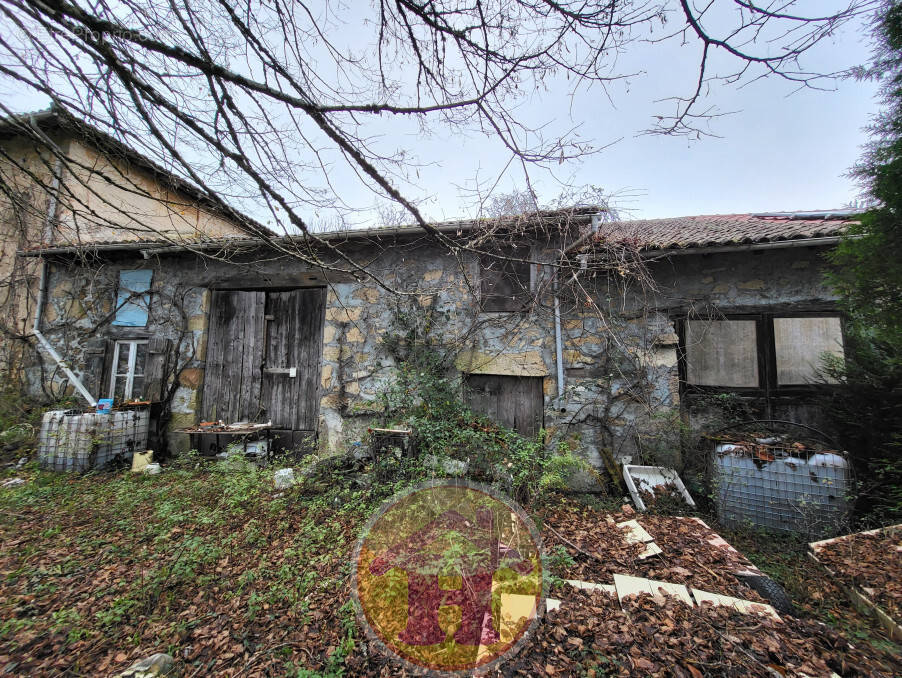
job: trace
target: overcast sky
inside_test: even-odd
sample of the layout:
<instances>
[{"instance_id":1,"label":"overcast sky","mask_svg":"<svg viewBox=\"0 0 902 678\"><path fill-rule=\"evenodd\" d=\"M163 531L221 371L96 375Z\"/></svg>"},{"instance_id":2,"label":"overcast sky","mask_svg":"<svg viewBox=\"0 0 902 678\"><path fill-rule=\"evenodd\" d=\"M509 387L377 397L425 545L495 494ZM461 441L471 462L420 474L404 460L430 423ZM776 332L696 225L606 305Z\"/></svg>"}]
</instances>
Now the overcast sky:
<instances>
[{"instance_id":1,"label":"overcast sky","mask_svg":"<svg viewBox=\"0 0 902 678\"><path fill-rule=\"evenodd\" d=\"M681 46L676 41L663 45L633 45L618 65L621 72L641 72L640 76L607 88L571 93L572 83L561 80L527 96L519 105L520 117L537 125L552 121L558 126L577 126L583 138L607 149L581 161L565 162L548 172L534 171L531 176L541 201L551 201L565 184L599 186L615 196L613 202L629 219L704 214L828 209L841 207L858 197L858 188L845 174L859 155L867 134L862 129L877 109L874 84L848 80L826 83L833 91L794 91L793 84L773 79L760 80L738 90L731 87L713 87L707 102L723 112L738 111L712 121L710 131L719 137L688 138L641 135L654 121L654 115L670 111L669 105L658 100L690 91L697 75L698 45ZM473 189L478 179L491 185L511 158L500 147L479 137L450 136L437 129L426 138L412 124L406 134L395 126L382 131L397 147L411 150L421 163L406 193L422 201L422 211L433 219L455 219L474 215ZM808 55L808 66L825 72L867 62L870 49L863 25L848 26ZM47 107L47 100L4 84L2 93L21 111ZM345 201L359 207L372 206L374 197L348 179ZM496 186L500 192L524 187L523 174L516 165L509 167ZM377 225L374 213L355 217L356 225ZM329 220L329 215L307 214L309 223ZM336 168L336 179L342 179L341 168Z\"/></svg>"},{"instance_id":2,"label":"overcast sky","mask_svg":"<svg viewBox=\"0 0 902 678\"><path fill-rule=\"evenodd\" d=\"M710 122L710 130L720 138L692 139L642 135L653 122L653 115L670 110L657 100L688 91L697 75L697 49L673 44L633 49L620 63L624 71L645 70L646 74L610 88L608 100L600 91L578 93L571 103L564 84L559 91L537 92L529 103L537 120L550 109L555 117L579 124L582 135L609 147L584 161L555 168L556 178L564 182L597 185L615 194L614 205L624 210L627 219L708 214L830 209L841 207L861 196L855 182L844 176L860 154L867 135L863 129L877 109L875 84L848 79L828 83L832 91L796 90L791 83L770 79L758 81L738 90L728 87L713 90L708 100L722 111L738 111ZM441 157L434 168L421 170L422 181L437 198L427 204L427 212L452 219L468 202L458 198L457 185L469 186L474 167L490 168L507 158L500 153L497 159L487 155L476 141L464 147L458 138L431 141L431 157ZM865 26L851 26L818 47L808 64L827 71L867 62L871 53ZM548 200L560 190L554 180L534 172L540 198ZM507 189L522 185L521 176L511 169Z\"/></svg>"}]
</instances>

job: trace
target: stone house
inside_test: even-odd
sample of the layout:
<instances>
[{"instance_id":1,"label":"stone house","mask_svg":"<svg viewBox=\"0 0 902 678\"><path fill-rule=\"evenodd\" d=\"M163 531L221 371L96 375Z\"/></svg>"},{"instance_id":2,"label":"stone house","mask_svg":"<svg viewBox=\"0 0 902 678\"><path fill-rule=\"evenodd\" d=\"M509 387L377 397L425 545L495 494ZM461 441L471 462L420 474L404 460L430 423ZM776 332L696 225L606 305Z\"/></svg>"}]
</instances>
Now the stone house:
<instances>
[{"instance_id":1,"label":"stone house","mask_svg":"<svg viewBox=\"0 0 902 678\"><path fill-rule=\"evenodd\" d=\"M364 438L367 427L380 423L382 395L393 377L408 328L433 332L461 379L462 392L472 407L530 436L543 429L552 440L570 440L597 467L613 456L668 462L686 426L714 425L720 403L740 404L747 413L819 425L817 370L823 353L842 354L842 321L823 275L825 254L851 222L845 212L708 216L609 223L598 209L573 209L515 218L437 224L443 243L412 227L322 233L318 239L283 237L273 246L251 237L176 244L159 240L44 246L19 253L27 260L40 256L48 265L45 330L91 391L98 395L159 400L171 451L187 449L188 437L175 431L203 420L273 422L277 444L295 448L314 438L321 449L340 450ZM141 293L117 304L127 280L141 280ZM28 380L35 389L41 376L31 367ZM301 262L315 252L321 267Z\"/></svg>"},{"instance_id":2,"label":"stone house","mask_svg":"<svg viewBox=\"0 0 902 678\"><path fill-rule=\"evenodd\" d=\"M37 247L86 245L107 241L168 241L174 243L209 238L245 237L269 231L233 211L210 200L197 189L118 140L92 126L60 107L54 106L49 109L0 119L0 236L4 246L0 252L0 374L17 373L21 354L32 331L41 276L40 260L17 257L16 252Z\"/></svg>"}]
</instances>

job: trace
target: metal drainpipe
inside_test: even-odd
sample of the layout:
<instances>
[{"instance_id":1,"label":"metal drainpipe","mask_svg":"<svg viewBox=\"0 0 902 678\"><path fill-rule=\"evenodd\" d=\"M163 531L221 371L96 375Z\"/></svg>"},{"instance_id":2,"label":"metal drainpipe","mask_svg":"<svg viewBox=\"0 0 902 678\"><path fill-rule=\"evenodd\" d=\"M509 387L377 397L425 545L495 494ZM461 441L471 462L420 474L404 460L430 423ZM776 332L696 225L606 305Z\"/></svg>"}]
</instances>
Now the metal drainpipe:
<instances>
[{"instance_id":1,"label":"metal drainpipe","mask_svg":"<svg viewBox=\"0 0 902 678\"><path fill-rule=\"evenodd\" d=\"M566 408L564 406L564 391L565 387L562 348L562 338L558 271L555 271L553 281L554 307L554 320L556 348L557 378L557 388L558 392L556 408L559 412L564 412Z\"/></svg>"},{"instance_id":2,"label":"metal drainpipe","mask_svg":"<svg viewBox=\"0 0 902 678\"><path fill-rule=\"evenodd\" d=\"M46 293L48 265L45 258L41 257L38 294L33 325L32 333L63 371L77 391L87 400L91 407L96 407L97 401L86 388L78 377L74 374L65 361L40 331L41 321ZM62 168L62 158L57 156L51 187L51 191L44 237L49 242L52 233L53 223L56 219L58 203L58 195L60 187Z\"/></svg>"},{"instance_id":3,"label":"metal drainpipe","mask_svg":"<svg viewBox=\"0 0 902 678\"><path fill-rule=\"evenodd\" d=\"M554 318L557 379L557 389L558 393L556 409L560 412L565 412L564 402L565 380L563 362L563 349L559 289L559 270L554 270L553 275ZM590 232L581 237L574 243L561 252L562 257L589 239L599 231L605 213L592 214ZM575 272L573 276L575 280L577 274Z\"/></svg>"}]
</instances>

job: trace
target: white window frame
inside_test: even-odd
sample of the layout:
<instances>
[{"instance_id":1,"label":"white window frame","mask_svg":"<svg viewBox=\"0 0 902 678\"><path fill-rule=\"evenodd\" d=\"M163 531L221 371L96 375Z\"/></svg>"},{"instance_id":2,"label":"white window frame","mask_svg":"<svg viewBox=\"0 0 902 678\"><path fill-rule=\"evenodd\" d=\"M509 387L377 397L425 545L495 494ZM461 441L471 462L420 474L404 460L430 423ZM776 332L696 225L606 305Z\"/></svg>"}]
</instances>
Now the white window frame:
<instances>
[{"instance_id":1,"label":"white window frame","mask_svg":"<svg viewBox=\"0 0 902 678\"><path fill-rule=\"evenodd\" d=\"M137 346L143 344L148 344L148 339L125 339L115 341L114 347L110 382L109 389L109 398L115 398L115 391L117 378L125 377L125 387L123 393L123 397L124 401L132 400L133 394L133 390L137 353ZM125 374L118 373L117 369L119 362L120 351L123 346L127 346L129 351L127 370ZM144 371L140 376L145 376L146 368L146 363L145 361Z\"/></svg>"}]
</instances>

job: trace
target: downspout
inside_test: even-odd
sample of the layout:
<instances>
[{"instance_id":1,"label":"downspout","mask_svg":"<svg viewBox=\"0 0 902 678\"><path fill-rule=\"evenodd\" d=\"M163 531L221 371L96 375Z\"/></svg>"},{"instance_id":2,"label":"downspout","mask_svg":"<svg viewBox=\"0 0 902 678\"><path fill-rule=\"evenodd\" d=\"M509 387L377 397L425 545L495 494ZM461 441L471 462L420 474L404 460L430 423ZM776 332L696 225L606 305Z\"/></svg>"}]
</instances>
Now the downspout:
<instances>
[{"instance_id":1,"label":"downspout","mask_svg":"<svg viewBox=\"0 0 902 678\"><path fill-rule=\"evenodd\" d=\"M38 293L32 332L35 337L63 371L77 391L85 398L91 407L96 407L97 402L65 361L40 331L47 283L48 265L44 257L41 258ZM62 158L58 156L54 168L47 217L43 237L45 241L49 244L52 238L53 226L57 216L58 196L60 188L62 169Z\"/></svg>"},{"instance_id":2,"label":"downspout","mask_svg":"<svg viewBox=\"0 0 902 678\"><path fill-rule=\"evenodd\" d=\"M565 412L564 401L564 393L565 387L562 348L562 338L558 272L556 269L553 274L554 315L554 319L557 377L557 397L556 410L560 412Z\"/></svg>"},{"instance_id":3,"label":"downspout","mask_svg":"<svg viewBox=\"0 0 902 678\"><path fill-rule=\"evenodd\" d=\"M553 273L554 322L557 381L557 399L556 408L560 413L565 411L564 403L565 381L564 371L563 352L559 287L559 266ZM561 251L561 259L567 253L596 234L599 230L602 222L603 214L592 214L590 232L581 237L572 245Z\"/></svg>"}]
</instances>

